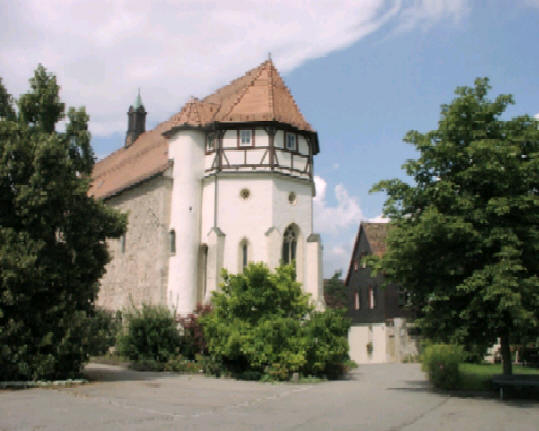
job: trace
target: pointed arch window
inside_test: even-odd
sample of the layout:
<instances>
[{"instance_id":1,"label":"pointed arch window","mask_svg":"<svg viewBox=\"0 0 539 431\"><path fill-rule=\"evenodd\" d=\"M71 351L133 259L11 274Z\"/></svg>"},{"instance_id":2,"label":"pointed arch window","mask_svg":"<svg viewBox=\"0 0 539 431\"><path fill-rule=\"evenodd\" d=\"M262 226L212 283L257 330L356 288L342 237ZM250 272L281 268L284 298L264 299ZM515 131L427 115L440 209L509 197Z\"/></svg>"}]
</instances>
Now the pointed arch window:
<instances>
[{"instance_id":1,"label":"pointed arch window","mask_svg":"<svg viewBox=\"0 0 539 431\"><path fill-rule=\"evenodd\" d=\"M289 226L285 231L283 240L282 255L282 259L284 264L289 264L296 259L297 239L297 232L293 226Z\"/></svg>"}]
</instances>

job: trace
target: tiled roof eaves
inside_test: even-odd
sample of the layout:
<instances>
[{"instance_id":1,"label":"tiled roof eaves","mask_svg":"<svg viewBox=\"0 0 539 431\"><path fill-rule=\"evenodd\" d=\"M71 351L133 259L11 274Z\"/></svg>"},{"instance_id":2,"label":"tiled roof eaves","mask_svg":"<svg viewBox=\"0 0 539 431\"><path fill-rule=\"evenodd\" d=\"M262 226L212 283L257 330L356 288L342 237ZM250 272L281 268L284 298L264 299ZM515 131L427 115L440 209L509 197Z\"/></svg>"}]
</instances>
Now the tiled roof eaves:
<instances>
[{"instance_id":1,"label":"tiled roof eaves","mask_svg":"<svg viewBox=\"0 0 539 431\"><path fill-rule=\"evenodd\" d=\"M167 170L171 166L172 162L168 161L167 163L160 166L154 170L136 178L132 181L128 183L110 191L103 195L95 194L94 195L95 198L103 199L103 200L111 198L141 183L149 180L161 174Z\"/></svg>"}]
</instances>

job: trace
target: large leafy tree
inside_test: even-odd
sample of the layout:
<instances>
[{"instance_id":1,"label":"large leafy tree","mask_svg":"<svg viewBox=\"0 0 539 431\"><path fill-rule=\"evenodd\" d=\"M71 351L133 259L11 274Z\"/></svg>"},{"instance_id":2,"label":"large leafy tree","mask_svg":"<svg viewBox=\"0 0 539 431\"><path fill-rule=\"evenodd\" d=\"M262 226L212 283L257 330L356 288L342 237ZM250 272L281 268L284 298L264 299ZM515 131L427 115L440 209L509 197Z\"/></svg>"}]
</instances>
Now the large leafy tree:
<instances>
[{"instance_id":1,"label":"large leafy tree","mask_svg":"<svg viewBox=\"0 0 539 431\"><path fill-rule=\"evenodd\" d=\"M19 98L16 110L12 98L0 83L0 375L0 380L50 378L60 378L76 375L87 358L88 340L87 319L93 312L100 278L108 259L105 238L122 235L126 225L125 217L87 195L94 159L87 125L88 117L84 109L69 108L65 132L55 131L55 124L64 118L65 107L59 98L59 87L54 76L50 74L40 64L30 82L30 91Z\"/></svg>"},{"instance_id":2,"label":"large leafy tree","mask_svg":"<svg viewBox=\"0 0 539 431\"><path fill-rule=\"evenodd\" d=\"M487 78L477 78L474 87L460 87L455 90L456 98L448 105L442 105L438 129L423 134L416 131L409 131L404 140L415 146L419 154L418 160L409 160L402 166L413 179L412 185L397 179L382 181L372 187L374 191L386 190L388 196L383 213L391 218L394 229L389 231L387 253L374 265L383 270L388 280L402 285L408 291L419 316L418 322L428 337L456 341L467 345L492 343L500 337L505 374L511 374L510 344L524 335L537 334L539 314L539 200L538 121L527 115L505 121L500 118L508 105L514 103L511 95L500 95L493 100L486 98L490 87Z\"/></svg>"}]
</instances>

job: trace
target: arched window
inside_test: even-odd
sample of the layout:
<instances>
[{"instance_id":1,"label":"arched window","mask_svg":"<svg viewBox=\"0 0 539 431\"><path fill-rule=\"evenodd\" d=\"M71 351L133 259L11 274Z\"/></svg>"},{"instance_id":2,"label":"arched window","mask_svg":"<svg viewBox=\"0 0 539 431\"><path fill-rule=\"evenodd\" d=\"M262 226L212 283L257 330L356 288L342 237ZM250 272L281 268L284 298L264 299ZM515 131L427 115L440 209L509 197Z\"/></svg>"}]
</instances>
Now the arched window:
<instances>
[{"instance_id":1,"label":"arched window","mask_svg":"<svg viewBox=\"0 0 539 431\"><path fill-rule=\"evenodd\" d=\"M171 254L175 254L176 252L176 241L175 230L173 229L171 229L169 233L169 242L170 252Z\"/></svg>"},{"instance_id":2,"label":"arched window","mask_svg":"<svg viewBox=\"0 0 539 431\"><path fill-rule=\"evenodd\" d=\"M285 231L283 240L282 253L282 260L284 264L289 264L296 259L297 239L297 232L294 226L290 225Z\"/></svg>"}]
</instances>

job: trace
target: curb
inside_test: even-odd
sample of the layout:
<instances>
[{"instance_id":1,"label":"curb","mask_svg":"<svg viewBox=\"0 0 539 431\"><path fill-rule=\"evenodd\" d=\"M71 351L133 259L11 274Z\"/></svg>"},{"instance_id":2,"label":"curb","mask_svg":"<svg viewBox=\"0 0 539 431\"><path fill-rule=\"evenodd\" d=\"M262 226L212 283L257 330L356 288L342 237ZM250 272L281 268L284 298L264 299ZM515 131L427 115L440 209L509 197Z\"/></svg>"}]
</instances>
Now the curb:
<instances>
[{"instance_id":1,"label":"curb","mask_svg":"<svg viewBox=\"0 0 539 431\"><path fill-rule=\"evenodd\" d=\"M70 387L74 385L79 385L88 383L88 380L84 379L68 379L66 380L44 381L0 381L0 389L23 389L27 388L50 387Z\"/></svg>"}]
</instances>

